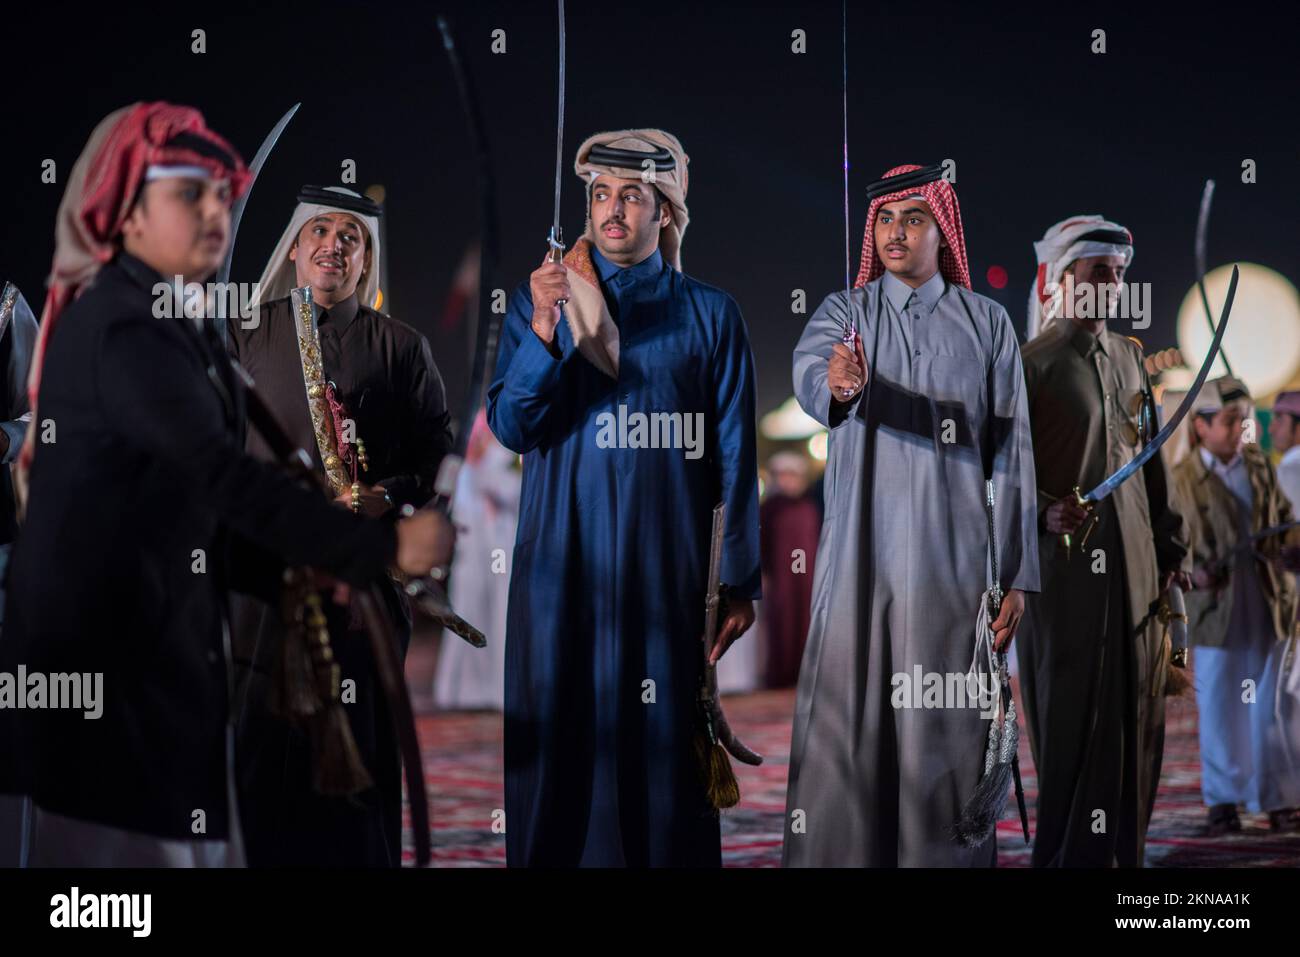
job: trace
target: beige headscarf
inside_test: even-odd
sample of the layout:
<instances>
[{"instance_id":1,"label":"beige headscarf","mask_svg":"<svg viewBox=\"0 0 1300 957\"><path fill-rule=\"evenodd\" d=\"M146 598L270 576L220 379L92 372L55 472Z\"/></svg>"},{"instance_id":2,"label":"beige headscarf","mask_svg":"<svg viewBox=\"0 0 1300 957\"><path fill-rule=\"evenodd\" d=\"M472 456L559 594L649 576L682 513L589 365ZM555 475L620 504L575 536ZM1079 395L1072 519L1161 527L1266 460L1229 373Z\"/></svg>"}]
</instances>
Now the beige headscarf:
<instances>
[{"instance_id":1,"label":"beige headscarf","mask_svg":"<svg viewBox=\"0 0 1300 957\"><path fill-rule=\"evenodd\" d=\"M639 179L653 184L669 202L672 214L671 221L661 234L659 248L664 259L674 268L681 272L681 243L690 218L686 204L689 158L678 140L670 134L656 129L632 129L594 134L587 138L578 149L574 167L576 173L584 182L587 192L588 219L584 236L594 241L593 228L589 218L591 184L598 175L605 174L625 179ZM617 149L651 153L663 148L669 152L676 162L675 168L665 171L641 172L620 166L599 165L589 162L590 150L597 145Z\"/></svg>"},{"instance_id":2,"label":"beige headscarf","mask_svg":"<svg viewBox=\"0 0 1300 957\"><path fill-rule=\"evenodd\" d=\"M1055 224L1047 230L1042 240L1034 243L1037 266L1036 278L1029 297L1027 338L1032 339L1062 314L1063 300L1060 284L1066 268L1080 258L1112 255L1123 256L1126 269L1131 264L1134 251L1131 233L1125 228L1096 214L1086 214L1069 218Z\"/></svg>"},{"instance_id":3,"label":"beige headscarf","mask_svg":"<svg viewBox=\"0 0 1300 957\"><path fill-rule=\"evenodd\" d=\"M295 263L288 257L303 227L318 215L333 212L344 212L356 218L365 227L371 251L369 268L357 291L358 300L361 305L376 309L380 270L380 235L378 218L348 207L301 201L296 207L286 228L270 257L259 282L258 291L251 305L260 306L288 296L291 290L298 286ZM341 187L324 187L325 191L337 193L342 197L364 200L360 193Z\"/></svg>"}]
</instances>

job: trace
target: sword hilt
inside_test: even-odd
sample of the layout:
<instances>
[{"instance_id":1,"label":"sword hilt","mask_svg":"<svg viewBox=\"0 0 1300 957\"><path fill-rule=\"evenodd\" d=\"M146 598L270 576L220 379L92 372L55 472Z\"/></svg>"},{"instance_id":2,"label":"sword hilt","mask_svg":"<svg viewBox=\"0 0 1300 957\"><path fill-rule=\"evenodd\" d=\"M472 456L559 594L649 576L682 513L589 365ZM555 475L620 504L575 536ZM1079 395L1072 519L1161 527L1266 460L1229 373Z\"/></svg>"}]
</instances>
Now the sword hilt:
<instances>
[{"instance_id":1,"label":"sword hilt","mask_svg":"<svg viewBox=\"0 0 1300 957\"><path fill-rule=\"evenodd\" d=\"M988 614L990 623L995 621L999 614L1004 595L1000 579L1000 558L997 540L996 515L996 496L994 483L991 478L985 480L985 503L989 540L989 567L991 579Z\"/></svg>"},{"instance_id":2,"label":"sword hilt","mask_svg":"<svg viewBox=\"0 0 1300 957\"><path fill-rule=\"evenodd\" d=\"M1075 500L1076 504L1087 511L1091 511L1093 503L1086 500L1083 495L1079 486L1075 485L1071 493ZM1072 545L1072 534L1067 532L1062 534L1061 538L1068 557L1071 551Z\"/></svg>"},{"instance_id":3,"label":"sword hilt","mask_svg":"<svg viewBox=\"0 0 1300 957\"><path fill-rule=\"evenodd\" d=\"M1188 619L1183 592L1175 577L1163 596L1158 614L1160 620L1169 632L1171 643L1171 663L1176 667L1185 669L1188 661Z\"/></svg>"},{"instance_id":4,"label":"sword hilt","mask_svg":"<svg viewBox=\"0 0 1300 957\"><path fill-rule=\"evenodd\" d=\"M846 322L841 339L842 343L852 352L856 355L856 346L859 337L855 326ZM847 389L841 389L842 395L845 401L852 397L854 391ZM864 369L864 374L868 371Z\"/></svg>"},{"instance_id":5,"label":"sword hilt","mask_svg":"<svg viewBox=\"0 0 1300 957\"><path fill-rule=\"evenodd\" d=\"M562 240L562 231L557 227L552 227L547 239L549 247L548 262L559 264L563 262L565 246ZM556 301L556 306L562 307L567 303L568 299L560 299Z\"/></svg>"}]
</instances>

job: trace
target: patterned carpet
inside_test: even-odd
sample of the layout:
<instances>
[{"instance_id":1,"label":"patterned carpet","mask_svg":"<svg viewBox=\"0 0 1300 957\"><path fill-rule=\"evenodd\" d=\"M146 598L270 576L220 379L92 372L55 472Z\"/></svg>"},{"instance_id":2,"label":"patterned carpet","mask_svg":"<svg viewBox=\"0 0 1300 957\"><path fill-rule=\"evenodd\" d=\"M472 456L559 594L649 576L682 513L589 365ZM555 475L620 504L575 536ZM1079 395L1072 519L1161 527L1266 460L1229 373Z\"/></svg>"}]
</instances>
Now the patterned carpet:
<instances>
[{"instance_id":1,"label":"patterned carpet","mask_svg":"<svg viewBox=\"0 0 1300 957\"><path fill-rule=\"evenodd\" d=\"M493 812L503 808L501 716L494 713L424 714L418 723L432 802L436 867L504 866L505 834L493 832ZM1239 834L1213 839L1203 836L1205 810L1200 799L1195 703L1181 698L1170 705L1162 781L1147 843L1147 865L1155 867L1257 867L1300 866L1300 834L1271 835L1266 816L1242 813L1243 830ZM779 867L794 696L791 690L730 697L725 705L732 724L743 739L767 758L762 768L737 767L743 802L722 817L723 862L728 867ZM1013 800L998 830L1000 866L1027 867L1029 862ZM1021 762L1032 827L1036 779L1026 737L1022 733Z\"/></svg>"}]
</instances>

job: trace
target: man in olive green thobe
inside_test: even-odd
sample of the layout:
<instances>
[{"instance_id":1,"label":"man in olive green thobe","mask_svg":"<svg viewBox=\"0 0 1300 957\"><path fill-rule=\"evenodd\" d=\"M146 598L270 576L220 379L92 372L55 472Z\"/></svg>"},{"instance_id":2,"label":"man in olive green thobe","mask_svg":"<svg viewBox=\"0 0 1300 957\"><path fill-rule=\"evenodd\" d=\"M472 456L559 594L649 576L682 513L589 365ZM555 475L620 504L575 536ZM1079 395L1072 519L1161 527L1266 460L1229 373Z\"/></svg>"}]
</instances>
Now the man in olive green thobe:
<instances>
[{"instance_id":1,"label":"man in olive green thobe","mask_svg":"<svg viewBox=\"0 0 1300 957\"><path fill-rule=\"evenodd\" d=\"M1120 333L1124 273L1133 253L1129 232L1098 217L1079 217L1054 226L1036 247L1040 264L1036 306L1044 329L1022 349L1038 485L1040 593L1029 595L1018 653L1025 713L1039 784L1033 866L1142 866L1145 834L1159 780L1164 736L1164 699L1169 650L1162 626L1147 614L1152 604L1183 565L1187 551L1183 518L1169 505L1167 469L1158 455L1087 514L1073 502L1073 489L1089 490L1131 459L1156 430L1153 411L1143 412L1150 389L1139 344ZM1061 536L1068 531L1074 541L1067 551Z\"/></svg>"}]
</instances>

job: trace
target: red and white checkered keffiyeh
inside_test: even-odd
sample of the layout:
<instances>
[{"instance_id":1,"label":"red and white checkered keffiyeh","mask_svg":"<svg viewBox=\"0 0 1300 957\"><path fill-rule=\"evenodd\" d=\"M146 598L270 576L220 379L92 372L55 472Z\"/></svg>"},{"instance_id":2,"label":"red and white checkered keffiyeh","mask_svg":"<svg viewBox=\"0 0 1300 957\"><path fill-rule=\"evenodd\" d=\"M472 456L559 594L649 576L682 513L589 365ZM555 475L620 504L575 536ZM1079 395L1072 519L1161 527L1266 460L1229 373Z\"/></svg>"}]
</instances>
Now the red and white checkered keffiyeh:
<instances>
[{"instance_id":1,"label":"red and white checkered keffiyeh","mask_svg":"<svg viewBox=\"0 0 1300 957\"><path fill-rule=\"evenodd\" d=\"M939 270L947 281L971 289L971 284L959 204L955 191L948 181L940 179L933 182L883 195L873 200L869 207L858 274L854 287L860 287L882 276L886 269L875 248L874 229L877 214L882 205L912 196L921 196L931 209L947 244L939 253ZM895 166L883 175L887 178L922 169L918 164Z\"/></svg>"},{"instance_id":2,"label":"red and white checkered keffiyeh","mask_svg":"<svg viewBox=\"0 0 1300 957\"><path fill-rule=\"evenodd\" d=\"M239 154L219 135L207 127L199 110L163 102L139 103L115 111L99 123L70 173L56 221L54 254L39 332L30 367L28 387L34 423L46 343L63 310L90 284L99 270L117 254L122 229L151 166L183 166L204 168L212 177L230 179L232 200L247 190L252 177ZM36 428L29 428L19 459L19 473L24 479L31 462Z\"/></svg>"}]
</instances>

